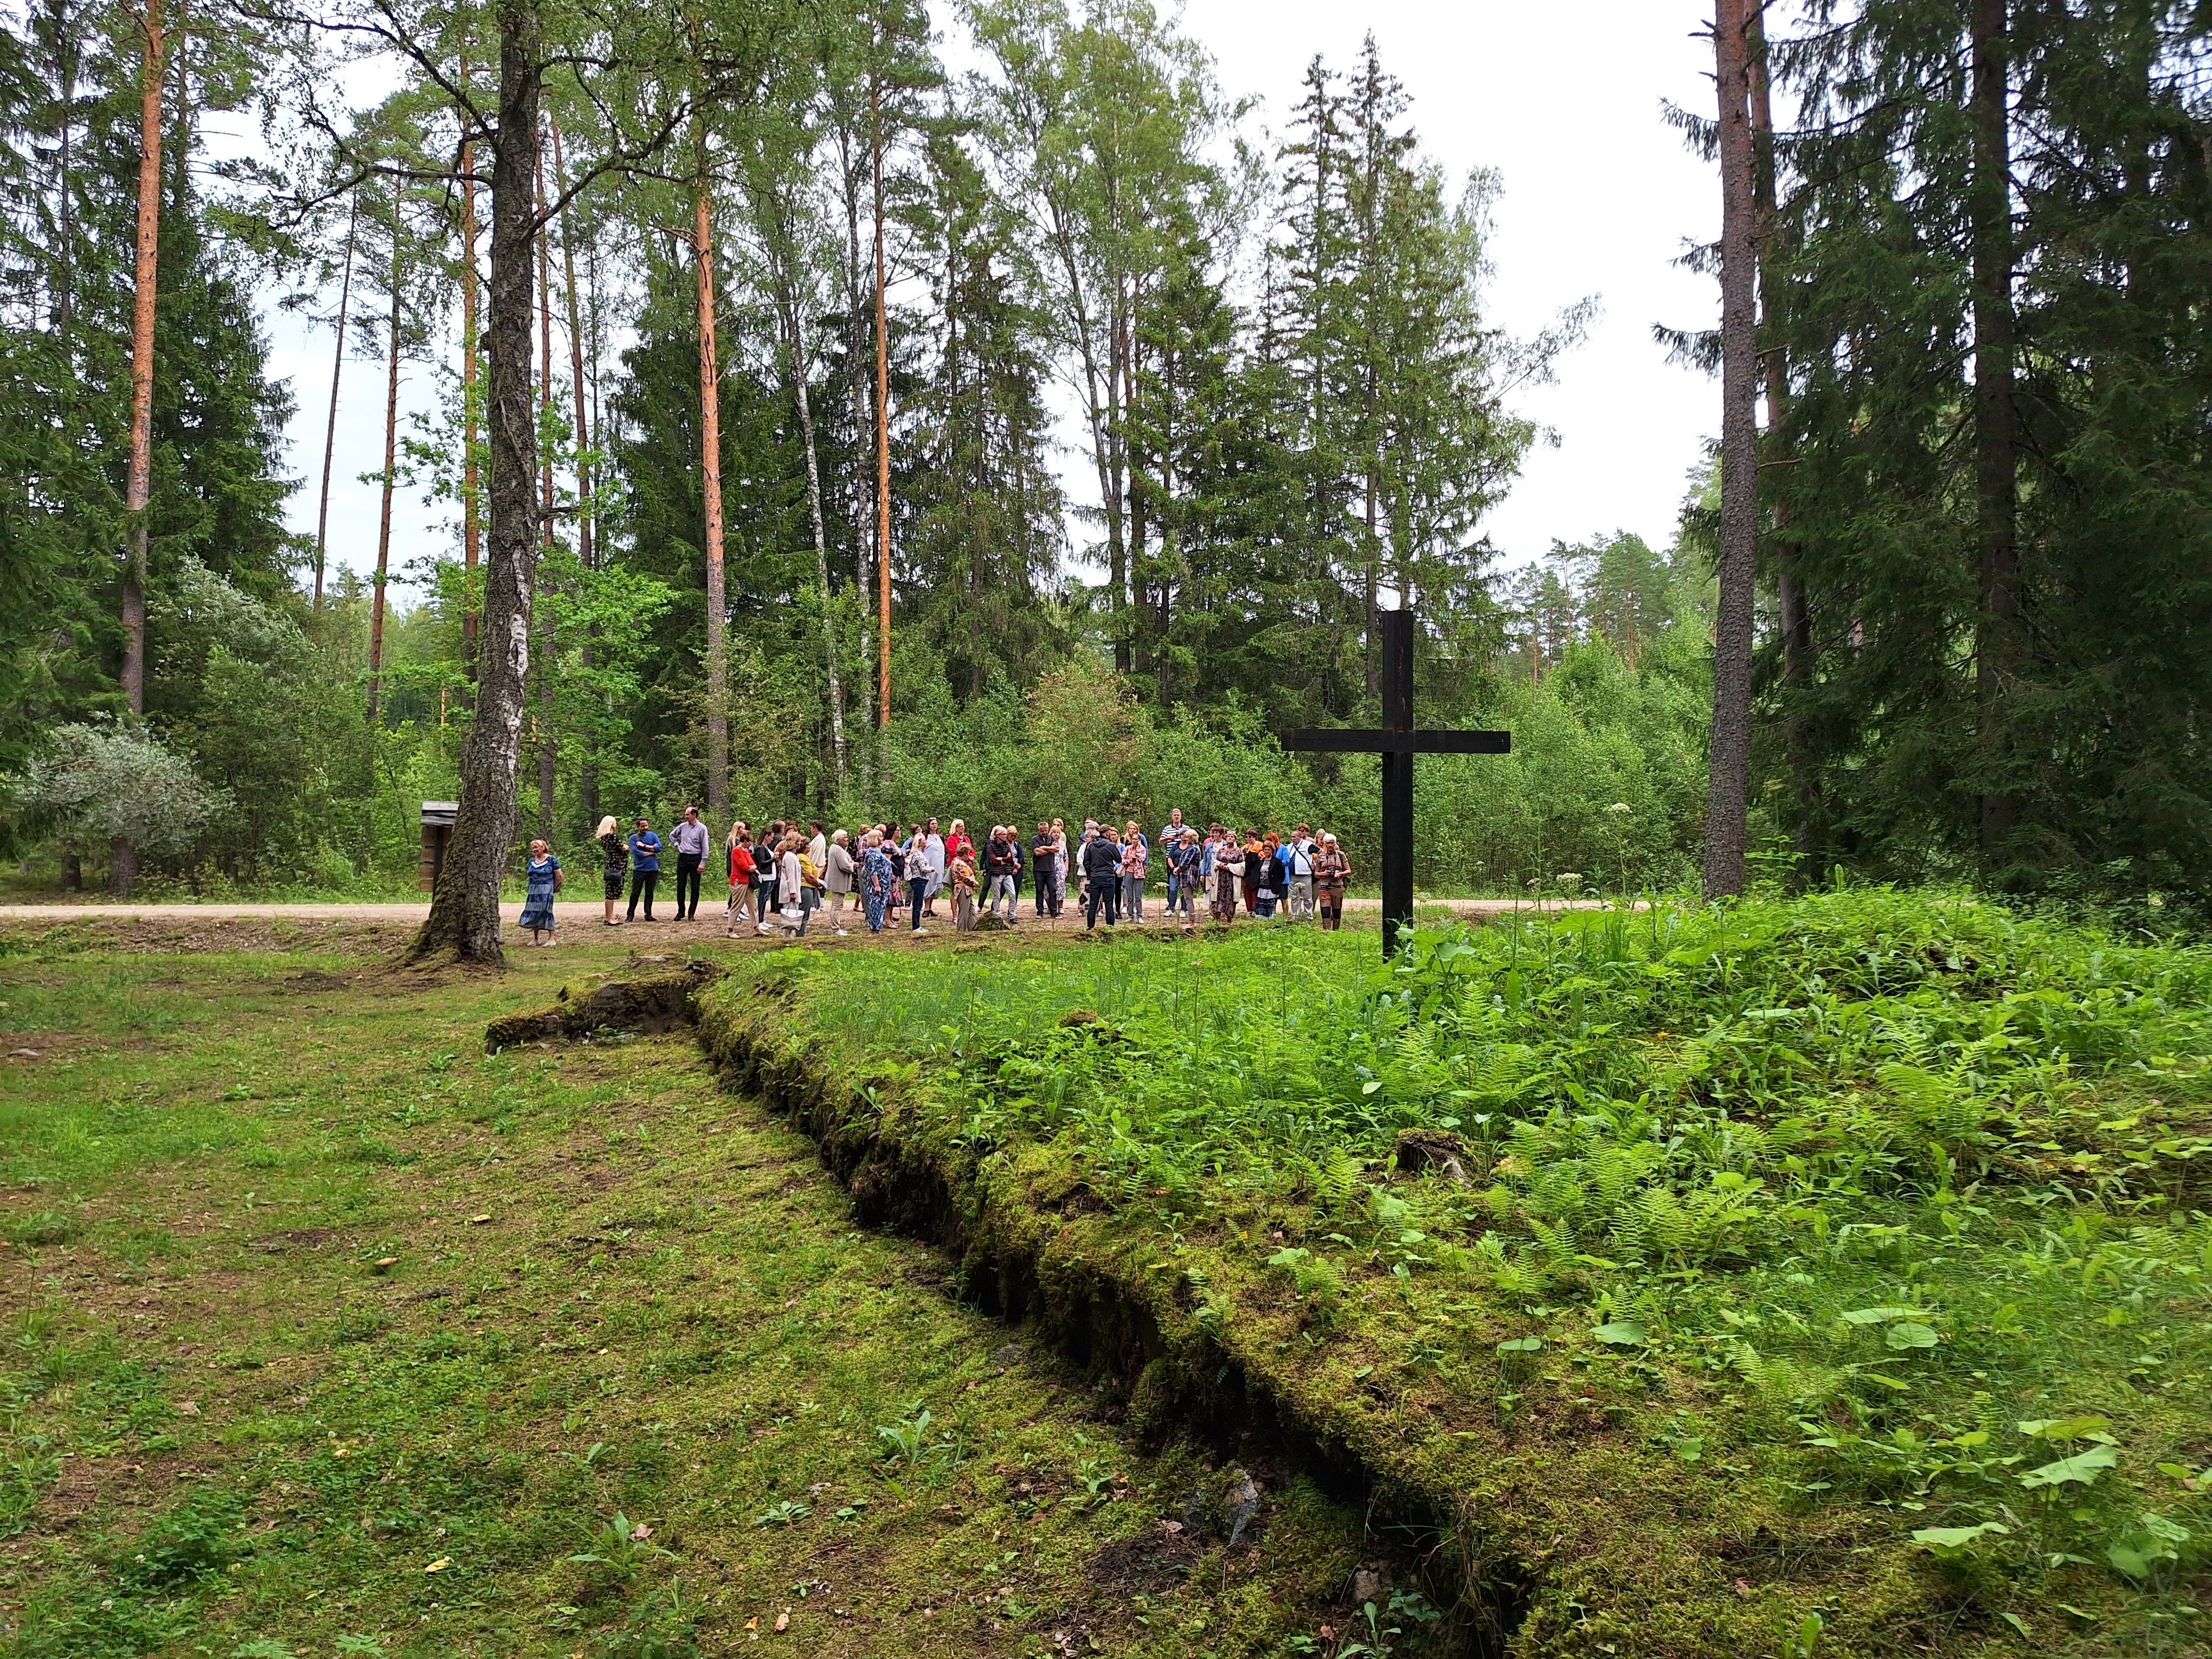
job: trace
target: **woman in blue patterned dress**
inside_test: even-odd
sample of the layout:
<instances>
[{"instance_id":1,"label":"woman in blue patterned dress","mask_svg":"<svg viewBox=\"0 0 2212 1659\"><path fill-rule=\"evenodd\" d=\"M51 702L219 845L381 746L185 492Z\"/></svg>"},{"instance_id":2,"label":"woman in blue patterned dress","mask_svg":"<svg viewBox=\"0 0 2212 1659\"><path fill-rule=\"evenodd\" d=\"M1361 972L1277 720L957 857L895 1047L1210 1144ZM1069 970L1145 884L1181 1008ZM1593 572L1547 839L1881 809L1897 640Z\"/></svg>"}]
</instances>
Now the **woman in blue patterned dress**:
<instances>
[{"instance_id":1,"label":"woman in blue patterned dress","mask_svg":"<svg viewBox=\"0 0 2212 1659\"><path fill-rule=\"evenodd\" d=\"M881 933L884 924L887 903L896 883L892 864L884 849L882 832L872 829L864 839L862 859L862 894L867 925L871 933Z\"/></svg>"},{"instance_id":2,"label":"woman in blue patterned dress","mask_svg":"<svg viewBox=\"0 0 2212 1659\"><path fill-rule=\"evenodd\" d=\"M531 843L529 861L526 867L526 896L518 926L531 931L529 945L551 946L556 926L552 898L562 884L562 866L544 840L535 840Z\"/></svg>"}]
</instances>

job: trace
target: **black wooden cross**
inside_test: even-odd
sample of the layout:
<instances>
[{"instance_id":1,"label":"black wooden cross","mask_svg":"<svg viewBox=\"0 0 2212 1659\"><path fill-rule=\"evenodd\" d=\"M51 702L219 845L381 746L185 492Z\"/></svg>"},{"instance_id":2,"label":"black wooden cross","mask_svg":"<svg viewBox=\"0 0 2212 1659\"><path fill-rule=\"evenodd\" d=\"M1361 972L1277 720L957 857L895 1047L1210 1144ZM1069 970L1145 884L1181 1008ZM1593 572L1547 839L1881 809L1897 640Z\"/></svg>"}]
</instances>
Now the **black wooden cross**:
<instances>
[{"instance_id":1,"label":"black wooden cross","mask_svg":"<svg viewBox=\"0 0 2212 1659\"><path fill-rule=\"evenodd\" d=\"M1333 752L1380 752L1382 769L1381 882L1385 954L1394 954L1413 919L1413 761L1416 753L1508 753L1510 748L1510 733L1500 731L1418 729L1413 726L1413 618L1411 611L1401 609L1381 613L1382 726L1379 730L1358 728L1295 730L1284 734L1282 746L1291 750Z\"/></svg>"}]
</instances>

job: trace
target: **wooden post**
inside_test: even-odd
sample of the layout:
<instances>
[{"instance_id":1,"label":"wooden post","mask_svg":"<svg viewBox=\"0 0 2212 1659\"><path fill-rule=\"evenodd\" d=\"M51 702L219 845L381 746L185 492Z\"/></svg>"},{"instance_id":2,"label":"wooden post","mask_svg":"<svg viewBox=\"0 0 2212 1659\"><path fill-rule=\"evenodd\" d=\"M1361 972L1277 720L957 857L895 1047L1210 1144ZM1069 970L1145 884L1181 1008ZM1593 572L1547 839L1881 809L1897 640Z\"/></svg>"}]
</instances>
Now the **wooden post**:
<instances>
[{"instance_id":1,"label":"wooden post","mask_svg":"<svg viewBox=\"0 0 2212 1659\"><path fill-rule=\"evenodd\" d=\"M1413 729L1413 619L1411 611L1401 609L1380 613L1382 725L1386 735L1402 735L1409 741L1407 749L1389 749L1382 755L1382 834L1381 875L1385 954L1395 954L1402 933L1413 926L1413 753L1409 744Z\"/></svg>"}]
</instances>

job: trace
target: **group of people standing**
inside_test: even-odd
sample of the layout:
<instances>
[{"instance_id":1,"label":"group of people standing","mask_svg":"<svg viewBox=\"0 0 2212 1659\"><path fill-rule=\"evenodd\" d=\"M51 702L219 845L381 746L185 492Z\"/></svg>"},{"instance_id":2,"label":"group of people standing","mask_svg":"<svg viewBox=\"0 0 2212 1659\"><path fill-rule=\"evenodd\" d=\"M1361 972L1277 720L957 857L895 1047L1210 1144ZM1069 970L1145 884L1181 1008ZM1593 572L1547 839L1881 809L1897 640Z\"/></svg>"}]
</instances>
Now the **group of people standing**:
<instances>
[{"instance_id":1,"label":"group of people standing","mask_svg":"<svg viewBox=\"0 0 2212 1659\"><path fill-rule=\"evenodd\" d=\"M1191 922L1200 898L1206 902L1209 921L1226 926L1240 913L1271 920L1280 907L1291 920L1316 920L1324 930L1339 930L1352 867L1335 836L1301 823L1287 837L1273 831L1237 830L1216 823L1203 831L1185 823L1177 809L1159 833L1158 851L1167 865L1167 915ZM1085 926L1095 928L1103 910L1109 927L1122 920L1144 921L1145 887L1154 849L1133 820L1116 830L1111 823L1085 823L1081 861L1085 878Z\"/></svg>"},{"instance_id":2,"label":"group of people standing","mask_svg":"<svg viewBox=\"0 0 2212 1659\"><path fill-rule=\"evenodd\" d=\"M848 902L873 933L902 921L911 933L925 934L944 898L955 931L971 931L981 910L1013 927L1025 884L1037 919L1059 919L1072 894L1086 928L1142 921L1155 857L1165 865L1167 918L1193 924L1201 899L1212 922L1227 925L1239 915L1316 921L1324 930L1339 929L1352 868L1334 835L1301 823L1291 835L1187 824L1179 808L1152 838L1132 818L1121 826L1090 818L1073 834L1062 818L1042 820L1027 838L1014 824L992 825L979 844L962 820L872 823L856 833L779 819L757 830L741 819L724 836L726 935L804 936L819 909L836 935L846 937ZM595 831L604 866L605 926L621 927L639 915L653 923L664 853L675 851L677 921L696 920L713 836L696 808L687 808L665 842L641 814L627 836L611 815ZM562 883L559 861L544 841L532 842L522 926L536 945L553 943L552 896Z\"/></svg>"}]
</instances>

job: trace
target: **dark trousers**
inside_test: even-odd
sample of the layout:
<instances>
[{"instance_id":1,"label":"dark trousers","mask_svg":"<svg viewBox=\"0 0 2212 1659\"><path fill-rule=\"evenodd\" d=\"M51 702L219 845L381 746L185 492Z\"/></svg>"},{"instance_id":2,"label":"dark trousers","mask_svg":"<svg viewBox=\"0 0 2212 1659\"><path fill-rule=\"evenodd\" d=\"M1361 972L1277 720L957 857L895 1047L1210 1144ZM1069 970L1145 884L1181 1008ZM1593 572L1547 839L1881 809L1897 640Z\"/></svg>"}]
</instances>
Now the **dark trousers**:
<instances>
[{"instance_id":1,"label":"dark trousers","mask_svg":"<svg viewBox=\"0 0 2212 1659\"><path fill-rule=\"evenodd\" d=\"M1048 915L1057 916L1060 909L1060 900L1056 884L1057 871L1055 863L1044 863L1035 866L1035 912L1040 917Z\"/></svg>"},{"instance_id":2,"label":"dark trousers","mask_svg":"<svg viewBox=\"0 0 2212 1659\"><path fill-rule=\"evenodd\" d=\"M659 872L656 870L632 870L627 916L635 920L641 896L645 909L646 921L653 921L653 908Z\"/></svg>"},{"instance_id":3,"label":"dark trousers","mask_svg":"<svg viewBox=\"0 0 2212 1659\"><path fill-rule=\"evenodd\" d=\"M683 921L688 916L695 918L700 900L703 854L678 854L676 890L677 899L677 920Z\"/></svg>"},{"instance_id":4,"label":"dark trousers","mask_svg":"<svg viewBox=\"0 0 2212 1659\"><path fill-rule=\"evenodd\" d=\"M1092 878L1089 883L1085 927L1096 927L1101 908L1106 909L1108 926L1113 926L1118 920L1118 877Z\"/></svg>"},{"instance_id":5,"label":"dark trousers","mask_svg":"<svg viewBox=\"0 0 2212 1659\"><path fill-rule=\"evenodd\" d=\"M909 890L911 915L910 927L918 931L922 917L922 913L928 890L928 879L926 876L909 878L908 884Z\"/></svg>"}]
</instances>

